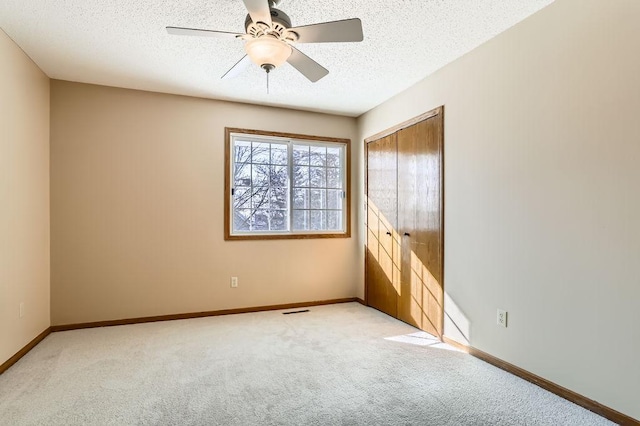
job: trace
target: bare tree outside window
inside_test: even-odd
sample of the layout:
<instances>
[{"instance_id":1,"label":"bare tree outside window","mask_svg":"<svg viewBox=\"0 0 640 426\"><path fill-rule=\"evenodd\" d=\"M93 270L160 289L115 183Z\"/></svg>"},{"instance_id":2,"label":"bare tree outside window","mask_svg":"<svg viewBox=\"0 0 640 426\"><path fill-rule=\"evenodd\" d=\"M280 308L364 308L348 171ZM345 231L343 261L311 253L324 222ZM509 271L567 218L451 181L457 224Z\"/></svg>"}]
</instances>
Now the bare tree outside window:
<instances>
[{"instance_id":1,"label":"bare tree outside window","mask_svg":"<svg viewBox=\"0 0 640 426\"><path fill-rule=\"evenodd\" d=\"M245 231L287 231L289 227L289 204L288 148L287 144L268 143L245 141L237 141L234 146L234 186L233 190L234 222L236 230Z\"/></svg>"}]
</instances>

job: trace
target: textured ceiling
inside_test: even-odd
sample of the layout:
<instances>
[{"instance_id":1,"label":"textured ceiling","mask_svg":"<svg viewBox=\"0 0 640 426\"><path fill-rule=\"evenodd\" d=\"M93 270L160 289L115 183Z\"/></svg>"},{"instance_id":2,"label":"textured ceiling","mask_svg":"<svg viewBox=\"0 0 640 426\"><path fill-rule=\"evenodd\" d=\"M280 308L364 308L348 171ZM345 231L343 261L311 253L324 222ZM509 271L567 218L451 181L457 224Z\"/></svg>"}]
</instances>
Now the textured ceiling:
<instances>
[{"instance_id":1,"label":"textured ceiling","mask_svg":"<svg viewBox=\"0 0 640 426\"><path fill-rule=\"evenodd\" d=\"M245 8L241 0L1 0L0 5L0 26L51 78L129 88L279 106L357 116L374 107L547 5L554 0L394 0L382 1L360 0L284 0L278 7L290 16L293 26L358 17L362 20L365 40L360 43L298 44L299 49L330 70L330 74L317 83L311 83L288 64L273 71L270 79L271 93L266 94L266 76L255 64L233 80L219 79L244 53L242 40L169 36L164 28L169 25L244 33Z\"/></svg>"}]
</instances>

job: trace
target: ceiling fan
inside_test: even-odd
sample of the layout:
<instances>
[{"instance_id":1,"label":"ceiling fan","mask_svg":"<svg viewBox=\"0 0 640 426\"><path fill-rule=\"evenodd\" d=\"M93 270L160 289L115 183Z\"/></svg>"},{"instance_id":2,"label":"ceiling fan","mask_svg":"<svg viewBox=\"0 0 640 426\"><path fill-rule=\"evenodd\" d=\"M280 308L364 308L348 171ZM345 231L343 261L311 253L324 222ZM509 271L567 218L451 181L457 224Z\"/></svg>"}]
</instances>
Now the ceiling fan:
<instances>
[{"instance_id":1,"label":"ceiling fan","mask_svg":"<svg viewBox=\"0 0 640 426\"><path fill-rule=\"evenodd\" d=\"M313 83L328 75L329 71L292 45L299 43L348 42L359 42L363 40L362 22L357 18L315 24L297 27L292 27L290 18L283 12L275 8L282 0L243 0L245 6L249 12L245 21L246 34L211 30L176 27L170 26L166 28L169 34L178 35L200 36L218 38L236 38L244 40L246 55L241 59L227 72L221 78L228 78L237 75L252 61L266 71L267 74L275 68L287 62L295 68Z\"/></svg>"}]
</instances>

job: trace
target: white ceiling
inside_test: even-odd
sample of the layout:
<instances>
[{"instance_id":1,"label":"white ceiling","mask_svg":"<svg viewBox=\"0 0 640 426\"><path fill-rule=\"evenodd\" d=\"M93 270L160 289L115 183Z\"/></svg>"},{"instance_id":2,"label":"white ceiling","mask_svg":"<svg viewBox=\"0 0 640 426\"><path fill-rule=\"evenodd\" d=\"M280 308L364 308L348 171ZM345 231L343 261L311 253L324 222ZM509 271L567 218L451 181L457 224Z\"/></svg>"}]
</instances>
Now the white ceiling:
<instances>
[{"instance_id":1,"label":"white ceiling","mask_svg":"<svg viewBox=\"0 0 640 426\"><path fill-rule=\"evenodd\" d=\"M169 36L164 28L169 25L244 33L245 8L241 0L4 0L0 4L0 26L41 68L50 78L120 87L277 106L357 116L376 106L552 2L545 0L285 0L277 7L290 16L293 26L358 17L362 20L365 40L360 43L298 44L302 51L330 70L330 74L317 83L311 83L287 63L271 73L271 94L266 94L266 76L255 64L239 76L230 80L219 79L244 53L242 40Z\"/></svg>"}]
</instances>

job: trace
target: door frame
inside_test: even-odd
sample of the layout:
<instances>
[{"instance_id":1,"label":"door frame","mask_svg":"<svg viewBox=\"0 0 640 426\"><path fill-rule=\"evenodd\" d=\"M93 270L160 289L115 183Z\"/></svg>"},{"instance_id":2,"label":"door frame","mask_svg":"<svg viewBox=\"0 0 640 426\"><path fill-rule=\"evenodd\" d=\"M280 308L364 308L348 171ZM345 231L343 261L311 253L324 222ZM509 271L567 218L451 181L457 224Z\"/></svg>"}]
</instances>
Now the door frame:
<instances>
[{"instance_id":1,"label":"door frame","mask_svg":"<svg viewBox=\"0 0 640 426\"><path fill-rule=\"evenodd\" d=\"M444 244L445 240L445 196L444 173L445 140L444 111L444 105L442 105L380 132L368 137L364 139L364 189L365 197L368 197L368 148L369 144L418 123L440 115L442 122L442 153L440 161L440 198L441 210L442 240L441 244L442 262L442 281L443 299L442 314L440 317L440 327L443 335L436 336L442 341L444 334L444 325L445 307L444 309L445 270L444 266L445 258ZM368 299L367 258L366 254L367 246L367 237L365 234L364 259L364 302L366 306L370 306ZM368 204L365 204L366 212L364 216L366 222L368 219ZM365 233L367 229L365 225Z\"/></svg>"}]
</instances>

